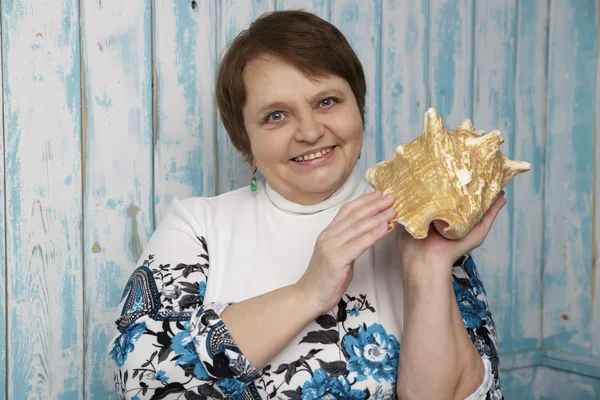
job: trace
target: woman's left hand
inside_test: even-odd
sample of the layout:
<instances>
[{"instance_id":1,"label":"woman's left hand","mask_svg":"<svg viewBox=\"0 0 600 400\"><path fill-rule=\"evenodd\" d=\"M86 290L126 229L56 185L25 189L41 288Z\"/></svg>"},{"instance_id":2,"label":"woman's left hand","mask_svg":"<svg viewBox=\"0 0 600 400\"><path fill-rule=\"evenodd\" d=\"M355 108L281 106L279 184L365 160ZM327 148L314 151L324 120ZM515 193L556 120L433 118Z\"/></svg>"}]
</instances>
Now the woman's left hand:
<instances>
[{"instance_id":1,"label":"woman's left hand","mask_svg":"<svg viewBox=\"0 0 600 400\"><path fill-rule=\"evenodd\" d=\"M403 266L404 274L419 274L419 270L424 270L424 277L430 276L432 272L430 268L445 267L450 275L452 264L461 257L480 246L484 241L491 228L493 223L499 212L503 208L507 201L504 197L504 191L501 191L499 196L480 221L471 230L466 236L458 240L447 239L441 235L432 223L427 237L423 239L414 239L408 232L403 231L398 240L398 246Z\"/></svg>"}]
</instances>

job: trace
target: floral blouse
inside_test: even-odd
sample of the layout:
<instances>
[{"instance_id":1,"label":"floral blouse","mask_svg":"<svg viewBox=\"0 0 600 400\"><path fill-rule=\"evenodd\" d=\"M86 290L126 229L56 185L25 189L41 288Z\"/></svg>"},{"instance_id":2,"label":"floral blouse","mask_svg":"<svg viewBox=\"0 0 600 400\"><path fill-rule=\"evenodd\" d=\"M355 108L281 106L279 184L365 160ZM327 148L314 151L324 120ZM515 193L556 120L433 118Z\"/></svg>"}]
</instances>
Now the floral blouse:
<instances>
[{"instance_id":1,"label":"floral blouse","mask_svg":"<svg viewBox=\"0 0 600 400\"><path fill-rule=\"evenodd\" d=\"M225 308L233 301L207 300L207 289L213 277L209 238L198 234L203 228L199 226L181 230L167 218L151 239L124 289L115 337L108 350L115 366L114 383L119 398L128 399L395 399L399 356L401 349L398 331L389 327L378 316L390 311L379 298L383 292L357 289L361 286L351 286L335 309L318 317L289 345L290 349L260 371L254 368L239 349L220 317ZM499 381L496 331L483 286L472 258L467 255L456 262L453 268L453 287L466 330L486 365L486 377L479 390L469 398L496 400L502 399ZM178 220L188 220L192 217L186 213ZM249 281L240 283L247 286L254 283Z\"/></svg>"}]
</instances>

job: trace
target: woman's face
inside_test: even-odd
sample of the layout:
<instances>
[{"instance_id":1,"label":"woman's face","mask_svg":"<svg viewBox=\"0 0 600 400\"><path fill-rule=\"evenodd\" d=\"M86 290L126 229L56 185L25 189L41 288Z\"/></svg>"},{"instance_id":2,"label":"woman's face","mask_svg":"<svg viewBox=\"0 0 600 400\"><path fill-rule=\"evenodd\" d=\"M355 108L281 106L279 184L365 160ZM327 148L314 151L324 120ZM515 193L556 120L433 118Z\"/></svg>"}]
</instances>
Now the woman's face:
<instances>
[{"instance_id":1,"label":"woman's face","mask_svg":"<svg viewBox=\"0 0 600 400\"><path fill-rule=\"evenodd\" d=\"M266 56L252 60L246 67L243 74L247 95L246 103L243 110L245 126L250 139L253 162L265 177L271 187L288 200L301 204L315 204L324 200L340 188L351 172L359 155L362 144L362 120L354 95L348 83L340 77L332 76L310 79L294 67L278 58Z\"/></svg>"}]
</instances>

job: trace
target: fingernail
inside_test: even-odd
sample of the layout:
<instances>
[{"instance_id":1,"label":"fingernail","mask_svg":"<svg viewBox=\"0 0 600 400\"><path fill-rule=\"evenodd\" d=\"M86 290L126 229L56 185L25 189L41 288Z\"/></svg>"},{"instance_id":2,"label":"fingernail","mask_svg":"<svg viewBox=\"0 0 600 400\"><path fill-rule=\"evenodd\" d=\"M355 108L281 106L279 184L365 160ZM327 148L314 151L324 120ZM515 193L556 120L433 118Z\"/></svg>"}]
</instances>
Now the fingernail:
<instances>
[{"instance_id":1,"label":"fingernail","mask_svg":"<svg viewBox=\"0 0 600 400\"><path fill-rule=\"evenodd\" d=\"M388 200L394 199L394 195L390 193L386 194L384 197L383 195L383 199Z\"/></svg>"}]
</instances>

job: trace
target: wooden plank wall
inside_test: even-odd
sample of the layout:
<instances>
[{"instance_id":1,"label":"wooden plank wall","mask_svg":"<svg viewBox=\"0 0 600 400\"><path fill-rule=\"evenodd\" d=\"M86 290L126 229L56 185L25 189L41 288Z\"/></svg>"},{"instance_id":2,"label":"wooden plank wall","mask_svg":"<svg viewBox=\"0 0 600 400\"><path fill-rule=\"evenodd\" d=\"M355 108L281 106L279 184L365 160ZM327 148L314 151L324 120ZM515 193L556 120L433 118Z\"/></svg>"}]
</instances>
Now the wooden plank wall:
<instances>
[{"instance_id":1,"label":"wooden plank wall","mask_svg":"<svg viewBox=\"0 0 600 400\"><path fill-rule=\"evenodd\" d=\"M363 62L368 83L366 133L359 169L392 156L395 146L419 136L425 111L433 105L451 128L471 117L477 129L500 129L506 141L502 148L509 157L532 162L533 170L516 178L507 190L508 204L482 248L475 254L493 309L500 340L503 389L508 399L600 399L600 310L598 262L600 243L600 117L599 6L595 0L368 0L1 0L1 60L0 193L0 259L4 266L0 272L0 322L0 397L14 399L114 399L107 349L123 286L148 238L174 198L215 195L247 184L252 174L230 142L220 122L214 100L214 76L225 46L252 20L266 11L305 8L336 24L348 38Z\"/></svg>"}]
</instances>

